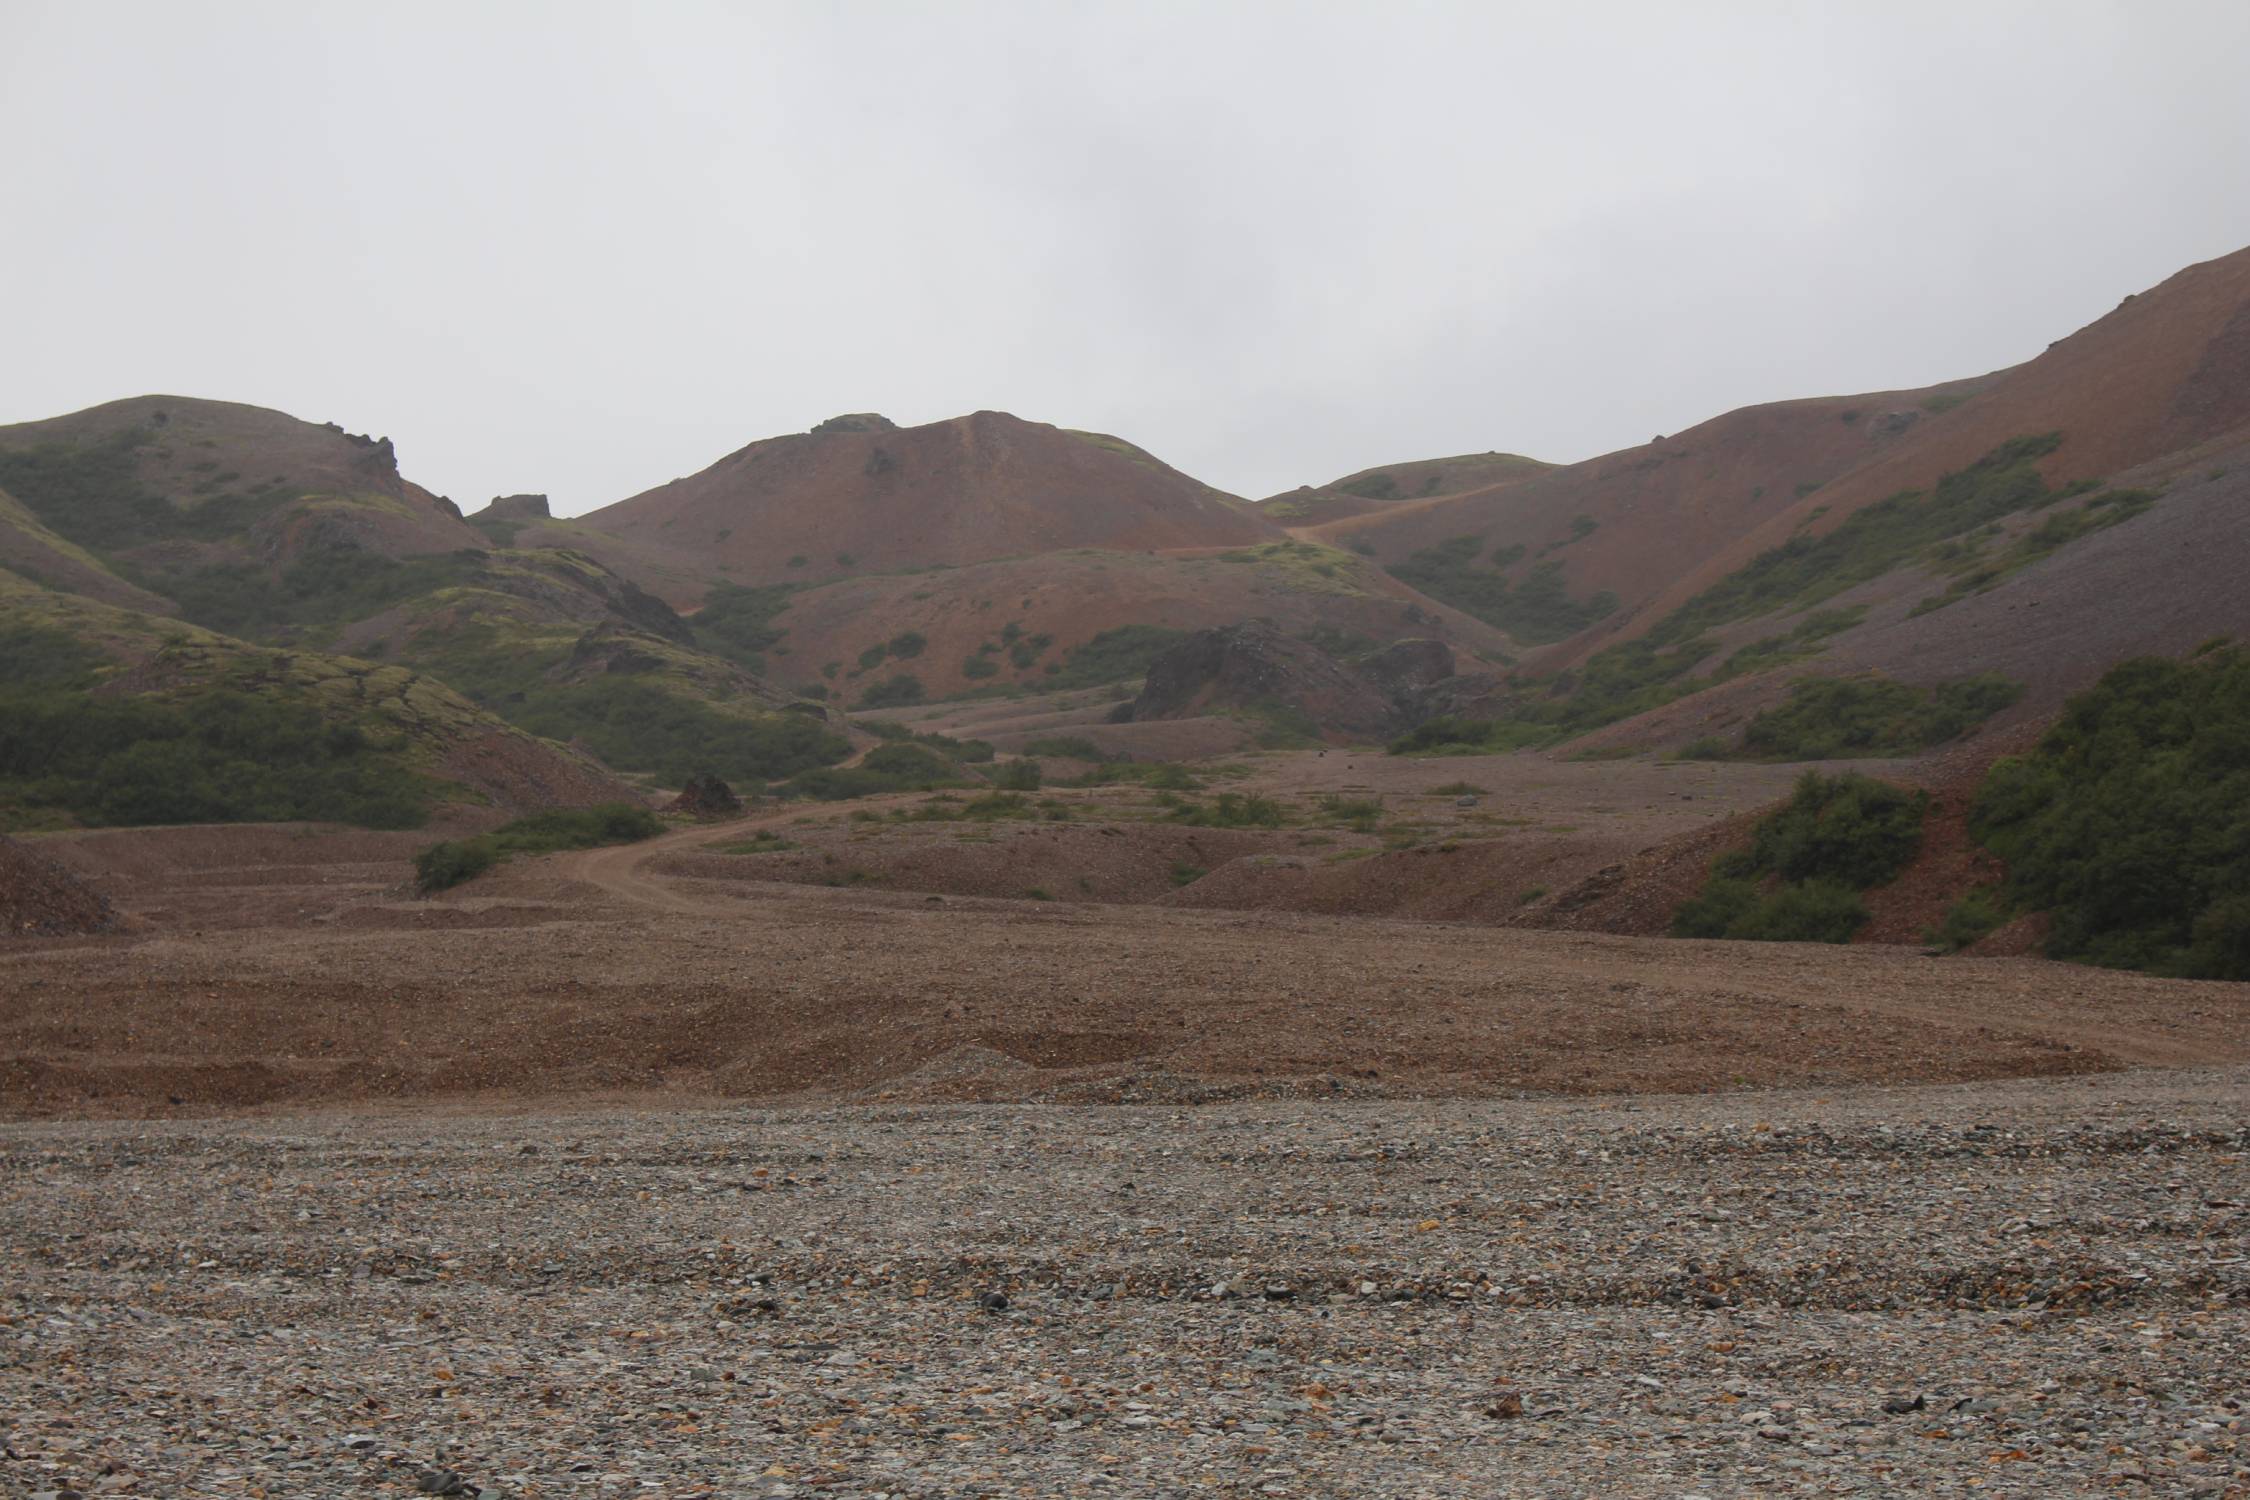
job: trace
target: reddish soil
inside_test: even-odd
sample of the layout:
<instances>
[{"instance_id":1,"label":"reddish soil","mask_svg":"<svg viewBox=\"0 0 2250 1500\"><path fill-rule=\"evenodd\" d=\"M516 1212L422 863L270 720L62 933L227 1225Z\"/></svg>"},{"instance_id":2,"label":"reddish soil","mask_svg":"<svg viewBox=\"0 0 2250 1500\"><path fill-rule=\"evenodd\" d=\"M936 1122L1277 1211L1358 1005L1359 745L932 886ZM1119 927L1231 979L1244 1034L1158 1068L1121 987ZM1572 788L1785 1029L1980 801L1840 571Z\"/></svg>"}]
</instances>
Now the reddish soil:
<instances>
[{"instance_id":1,"label":"reddish soil","mask_svg":"<svg viewBox=\"0 0 2250 1500\"><path fill-rule=\"evenodd\" d=\"M419 837L276 828L126 832L45 841L138 920L128 934L11 943L0 951L0 1112L125 1114L424 1097L499 1101L566 1094L1107 1098L1167 1079L1202 1093L1353 1090L1413 1094L1710 1090L1763 1084L1972 1079L2250 1058L2250 987L2166 982L2018 959L1932 961L1903 948L1712 944L1298 912L1182 909L1185 891L1133 906L1057 889L1052 901L744 879L735 866L798 856L697 853L767 828L792 841L911 862L963 887L1023 878L1033 852L1106 879L1095 850L1112 845L1144 894L1187 837L1219 853L1276 835L1165 828L1128 818L1132 801L1112 789L1083 795L1083 821L1005 829L1009 841L938 860L956 824L906 830L939 835L916 851L898 830L845 820L920 800L766 813L633 846L524 862L429 901L410 894L407 856ZM1364 766L1369 790L1469 774L1495 790L1473 810L1423 791L1448 813L1524 816L1497 843L1579 838L1559 816L1611 807L1622 843L1765 800L1775 769L1564 764L1515 757ZM1362 767L1333 751L1265 758L1240 785L1287 797ZM1435 871L1475 855L1463 848L1395 858ZM1683 775L1706 778L1696 802L1656 795ZM1348 835L1299 825L1291 838Z\"/></svg>"}]
</instances>

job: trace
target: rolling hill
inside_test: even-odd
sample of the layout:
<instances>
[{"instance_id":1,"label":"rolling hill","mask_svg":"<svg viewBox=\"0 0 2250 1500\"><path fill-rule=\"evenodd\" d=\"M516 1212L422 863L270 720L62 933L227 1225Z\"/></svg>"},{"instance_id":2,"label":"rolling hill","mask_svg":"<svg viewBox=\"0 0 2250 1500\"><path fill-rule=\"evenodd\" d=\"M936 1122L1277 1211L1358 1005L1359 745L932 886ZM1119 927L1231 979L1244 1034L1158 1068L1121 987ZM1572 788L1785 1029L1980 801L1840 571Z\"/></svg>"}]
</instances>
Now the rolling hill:
<instances>
[{"instance_id":1,"label":"rolling hill","mask_svg":"<svg viewBox=\"0 0 2250 1500\"><path fill-rule=\"evenodd\" d=\"M102 824L307 819L409 828L449 804L514 811L614 800L626 790L607 770L575 752L516 730L424 673L307 651L261 647L182 622L48 589L0 569L0 824L12 828Z\"/></svg>"},{"instance_id":2,"label":"rolling hill","mask_svg":"<svg viewBox=\"0 0 2250 1500\"><path fill-rule=\"evenodd\" d=\"M719 579L741 585L799 584L896 570L944 567L1085 548L1143 552L1226 548L1282 539L1280 530L1234 499L1171 468L1132 444L1104 435L1072 431L989 411L906 429L872 414L835 418L810 432L756 441L701 471L580 517L562 536L683 608L698 602L702 586ZM613 539L613 551L585 543L587 532Z\"/></svg>"}]
</instances>

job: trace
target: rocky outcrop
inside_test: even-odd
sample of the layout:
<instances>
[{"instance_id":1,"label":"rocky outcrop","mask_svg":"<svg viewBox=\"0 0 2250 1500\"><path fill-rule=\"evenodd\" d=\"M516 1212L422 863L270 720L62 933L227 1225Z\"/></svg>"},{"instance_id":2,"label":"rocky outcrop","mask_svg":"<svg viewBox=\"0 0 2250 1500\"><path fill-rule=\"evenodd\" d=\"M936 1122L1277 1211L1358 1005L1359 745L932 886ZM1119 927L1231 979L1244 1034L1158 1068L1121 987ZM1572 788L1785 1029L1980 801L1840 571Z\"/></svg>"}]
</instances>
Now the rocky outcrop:
<instances>
[{"instance_id":1,"label":"rocky outcrop","mask_svg":"<svg viewBox=\"0 0 2250 1500\"><path fill-rule=\"evenodd\" d=\"M856 413L834 416L817 424L809 431L814 435L841 433L881 432L898 430L896 423L878 413Z\"/></svg>"},{"instance_id":2,"label":"rocky outcrop","mask_svg":"<svg viewBox=\"0 0 2250 1500\"><path fill-rule=\"evenodd\" d=\"M1354 668L1394 702L1402 707L1433 686L1456 675L1457 669L1453 648L1435 639L1413 639L1394 643L1354 662Z\"/></svg>"},{"instance_id":3,"label":"rocky outcrop","mask_svg":"<svg viewBox=\"0 0 2250 1500\"><path fill-rule=\"evenodd\" d=\"M478 519L494 519L526 521L551 519L550 498L544 493L525 493L505 496L496 496L478 515Z\"/></svg>"},{"instance_id":4,"label":"rocky outcrop","mask_svg":"<svg viewBox=\"0 0 2250 1500\"><path fill-rule=\"evenodd\" d=\"M742 813L743 805L731 786L721 778L713 775L691 777L674 800L666 806L666 811L685 814L702 819L718 819L736 816Z\"/></svg>"}]
</instances>

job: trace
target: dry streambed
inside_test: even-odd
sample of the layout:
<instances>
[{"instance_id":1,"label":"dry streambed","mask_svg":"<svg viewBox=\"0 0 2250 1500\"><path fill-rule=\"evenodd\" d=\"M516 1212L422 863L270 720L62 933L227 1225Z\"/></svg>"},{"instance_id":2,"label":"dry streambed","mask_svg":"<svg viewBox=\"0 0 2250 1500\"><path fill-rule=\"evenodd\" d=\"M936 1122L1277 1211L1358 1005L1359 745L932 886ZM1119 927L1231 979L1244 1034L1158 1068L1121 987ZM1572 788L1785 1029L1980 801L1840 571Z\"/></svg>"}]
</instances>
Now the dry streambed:
<instances>
[{"instance_id":1,"label":"dry streambed","mask_svg":"<svg viewBox=\"0 0 2250 1500\"><path fill-rule=\"evenodd\" d=\"M1942 1493L2053 1495L2131 1484L2157 1494L2222 1494L2250 1482L2241 1411L2250 1359L2250 1074L2239 1069L1911 1089L1592 1101L1260 1103L1191 1108L940 1107L20 1125L0 1128L0 1487L124 1495L357 1494L937 1496Z\"/></svg>"}]
</instances>

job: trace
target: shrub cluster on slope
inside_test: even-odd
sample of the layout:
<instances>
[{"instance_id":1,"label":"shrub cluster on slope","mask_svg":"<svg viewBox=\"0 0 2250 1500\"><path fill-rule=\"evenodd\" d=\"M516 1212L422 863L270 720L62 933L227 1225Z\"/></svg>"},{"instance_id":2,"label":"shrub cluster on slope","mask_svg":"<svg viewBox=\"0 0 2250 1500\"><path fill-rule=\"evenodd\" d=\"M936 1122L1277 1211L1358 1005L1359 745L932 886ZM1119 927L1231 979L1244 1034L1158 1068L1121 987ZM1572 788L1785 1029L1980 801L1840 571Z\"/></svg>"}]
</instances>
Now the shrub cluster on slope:
<instances>
[{"instance_id":1,"label":"shrub cluster on slope","mask_svg":"<svg viewBox=\"0 0 2250 1500\"><path fill-rule=\"evenodd\" d=\"M151 697L97 698L80 688L44 687L0 692L0 808L59 811L87 825L309 820L334 821L378 828L412 828L424 821L430 788L392 754L355 726L331 723L314 705L279 689L207 691L179 702Z\"/></svg>"},{"instance_id":2,"label":"shrub cluster on slope","mask_svg":"<svg viewBox=\"0 0 2250 1500\"><path fill-rule=\"evenodd\" d=\"M747 718L725 713L705 703L629 677L605 676L574 684L542 684L513 701L496 699L495 706L519 727L549 738L580 743L606 764L622 770L649 773L675 786L694 774L714 774L731 782L759 782L830 764L848 755L850 744L819 719L806 714L780 713Z\"/></svg>"},{"instance_id":3,"label":"shrub cluster on slope","mask_svg":"<svg viewBox=\"0 0 2250 1500\"><path fill-rule=\"evenodd\" d=\"M426 892L448 888L478 875L511 855L582 849L644 840L662 831L663 825L648 809L634 804L612 803L587 808L550 810L519 819L487 833L466 839L441 842L421 852L415 859L418 887Z\"/></svg>"},{"instance_id":4,"label":"shrub cluster on slope","mask_svg":"<svg viewBox=\"0 0 2250 1500\"><path fill-rule=\"evenodd\" d=\"M1616 610L1617 597L1605 589L1582 601L1571 599L1560 563L1538 563L1513 585L1500 570L1520 560L1523 548L1514 546L1494 555L1486 568L1478 565L1485 538L1465 535L1417 552L1390 568L1392 575L1437 599L1509 632L1520 640L1536 644L1564 639Z\"/></svg>"},{"instance_id":5,"label":"shrub cluster on slope","mask_svg":"<svg viewBox=\"0 0 2250 1500\"><path fill-rule=\"evenodd\" d=\"M2023 686L1994 674L1982 674L1925 688L1878 677L1806 679L1793 685L1787 703L1757 714L1745 729L1741 754L1780 761L1909 755L1953 740L2022 697Z\"/></svg>"},{"instance_id":6,"label":"shrub cluster on slope","mask_svg":"<svg viewBox=\"0 0 2250 1500\"><path fill-rule=\"evenodd\" d=\"M1758 824L1750 848L1718 860L1704 889L1677 911L1671 928L1674 936L1775 941L1848 942L1869 917L1858 893L1893 880L1918 851L1927 798L1857 774L1829 777L1810 771L1800 778L1790 801Z\"/></svg>"},{"instance_id":7,"label":"shrub cluster on slope","mask_svg":"<svg viewBox=\"0 0 2250 1500\"><path fill-rule=\"evenodd\" d=\"M1710 683L1689 675L1720 648L1711 632L1723 625L1792 610L1814 609L1837 594L1923 557L1933 548L2018 512L2042 508L2097 486L2049 487L2035 465L2060 445L2060 434L2013 438L1966 468L1943 475L1930 492L1905 491L1860 510L1823 536L1800 535L1764 553L1658 622L1643 635L1596 652L1578 669L1527 689L1545 688L1544 697L1528 697L1510 718L1523 728L1511 742L1563 739L1645 711ZM1802 655L1842 617L1819 617L1818 629L1758 643L1721 668L1720 677L1765 666L1787 655Z\"/></svg>"},{"instance_id":8,"label":"shrub cluster on slope","mask_svg":"<svg viewBox=\"0 0 2250 1500\"><path fill-rule=\"evenodd\" d=\"M2008 863L2006 894L2015 906L2051 914L2050 956L2187 977L2250 979L2250 655L2235 647L2211 647L2185 662L2154 658L2124 662L2072 702L2033 753L1994 766L1972 811L1971 832Z\"/></svg>"},{"instance_id":9,"label":"shrub cluster on slope","mask_svg":"<svg viewBox=\"0 0 2250 1500\"><path fill-rule=\"evenodd\" d=\"M963 785L970 779L956 760L933 745L899 740L872 749L857 765L806 770L773 789L777 795L833 801L900 791L929 790Z\"/></svg>"}]
</instances>

